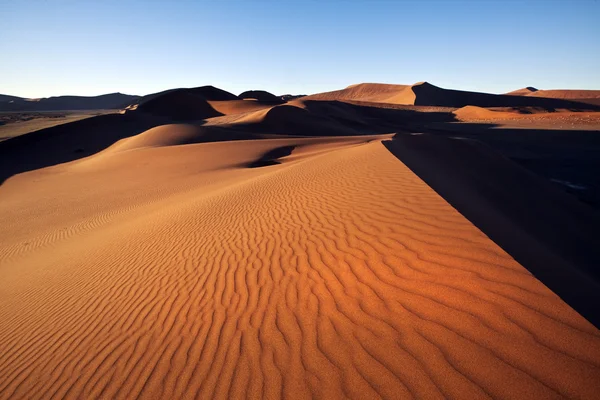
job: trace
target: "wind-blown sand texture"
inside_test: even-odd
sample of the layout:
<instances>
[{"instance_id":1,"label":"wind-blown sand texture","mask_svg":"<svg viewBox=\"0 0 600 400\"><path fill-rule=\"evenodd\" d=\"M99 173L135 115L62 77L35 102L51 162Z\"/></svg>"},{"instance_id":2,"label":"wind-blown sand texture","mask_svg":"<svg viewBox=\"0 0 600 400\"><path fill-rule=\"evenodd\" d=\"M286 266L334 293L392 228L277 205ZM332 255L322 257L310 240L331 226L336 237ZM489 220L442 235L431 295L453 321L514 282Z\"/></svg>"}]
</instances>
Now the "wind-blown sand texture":
<instances>
[{"instance_id":1,"label":"wind-blown sand texture","mask_svg":"<svg viewBox=\"0 0 600 400\"><path fill-rule=\"evenodd\" d=\"M130 121L144 109L101 120L98 125L128 121L133 128L113 145L82 158L60 158L69 162L13 173L0 188L0 399L74 398L423 398L595 398L600 391L600 332L450 205L383 145L393 135L364 135L359 113L347 121L346 105L321 104L342 120L330 136L309 137L335 126L310 103L249 110L242 105L236 117L233 104L223 113L207 102L200 109L221 114L197 124L173 122L137 132L139 125ZM12 153L26 145L41 153L40 136L24 136L9 148ZM72 132L53 130L51 139L68 149ZM303 117L306 137L284 136Z\"/></svg>"}]
</instances>

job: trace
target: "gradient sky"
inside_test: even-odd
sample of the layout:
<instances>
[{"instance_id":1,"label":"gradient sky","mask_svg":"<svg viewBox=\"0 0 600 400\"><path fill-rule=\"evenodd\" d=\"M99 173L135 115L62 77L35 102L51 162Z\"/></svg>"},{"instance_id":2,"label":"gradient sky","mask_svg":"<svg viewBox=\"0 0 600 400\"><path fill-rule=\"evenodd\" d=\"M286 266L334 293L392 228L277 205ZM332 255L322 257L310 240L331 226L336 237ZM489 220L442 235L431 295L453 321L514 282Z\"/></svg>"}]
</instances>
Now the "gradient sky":
<instances>
[{"instance_id":1,"label":"gradient sky","mask_svg":"<svg viewBox=\"0 0 600 400\"><path fill-rule=\"evenodd\" d=\"M277 94L307 94L341 88L358 82L411 83L426 81L442 87L500 93L523 87L600 89L600 0L412 1L250 1L151 1L48 1L0 0L0 93L29 97L41 97L66 94L93 95L118 91L141 95L176 87L191 87L210 84L237 94L247 89L264 89Z\"/></svg>"}]
</instances>

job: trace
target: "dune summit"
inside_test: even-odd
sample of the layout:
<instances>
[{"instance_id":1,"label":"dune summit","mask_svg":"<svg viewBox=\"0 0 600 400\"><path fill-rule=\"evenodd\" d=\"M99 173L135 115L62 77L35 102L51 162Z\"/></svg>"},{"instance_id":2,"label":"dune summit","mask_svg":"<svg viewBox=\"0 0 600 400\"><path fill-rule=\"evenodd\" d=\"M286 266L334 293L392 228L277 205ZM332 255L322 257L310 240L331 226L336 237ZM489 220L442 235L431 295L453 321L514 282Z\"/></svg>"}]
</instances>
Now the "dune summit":
<instances>
[{"instance_id":1,"label":"dune summit","mask_svg":"<svg viewBox=\"0 0 600 400\"><path fill-rule=\"evenodd\" d=\"M337 91L274 101L269 92L253 91L235 95L212 86L171 90L135 99L122 113L97 116L35 131L0 142L0 399L328 398L573 398L594 399L600 391L600 270L600 252L593 237L600 225L598 213L599 119L596 105L565 99L454 91L421 82L414 85L359 84ZM562 118L576 118L585 129L557 129Z\"/></svg>"}]
</instances>

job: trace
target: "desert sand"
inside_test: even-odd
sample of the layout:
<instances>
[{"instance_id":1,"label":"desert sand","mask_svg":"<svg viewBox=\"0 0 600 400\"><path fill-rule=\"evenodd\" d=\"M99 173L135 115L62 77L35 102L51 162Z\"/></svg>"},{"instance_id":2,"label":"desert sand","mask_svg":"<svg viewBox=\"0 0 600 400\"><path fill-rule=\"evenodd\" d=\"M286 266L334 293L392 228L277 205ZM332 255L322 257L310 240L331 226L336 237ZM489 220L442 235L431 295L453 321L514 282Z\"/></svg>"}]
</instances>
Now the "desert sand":
<instances>
[{"instance_id":1,"label":"desert sand","mask_svg":"<svg viewBox=\"0 0 600 400\"><path fill-rule=\"evenodd\" d=\"M87 111L46 112L25 113L23 112L4 112L0 113L0 141L50 127L76 121L94 116L116 112L113 110L91 110Z\"/></svg>"},{"instance_id":2,"label":"desert sand","mask_svg":"<svg viewBox=\"0 0 600 400\"><path fill-rule=\"evenodd\" d=\"M491 133L489 145L463 145L461 139L447 139L468 126L465 121L501 111L478 109L519 96L459 95L425 87L429 100L402 103L416 85L358 85L335 93L310 96L279 105L263 100L265 95L229 96L214 88L179 89L143 98L122 114L99 116L0 142L0 399L83 398L331 398L596 398L600 390L600 334L596 307L600 285L594 262L599 259L590 233L599 221L596 211L542 176L515 164L508 146ZM575 134L585 149L593 148L592 131ZM548 205L527 219L520 216L538 202ZM471 109L459 109L465 98L483 101ZM544 219L553 214L567 229L555 228ZM582 105L580 112L590 114L595 125L597 112ZM534 131L523 131L524 139L539 138ZM523 187L506 187L515 176ZM534 257L526 258L527 246L532 246Z\"/></svg>"}]
</instances>

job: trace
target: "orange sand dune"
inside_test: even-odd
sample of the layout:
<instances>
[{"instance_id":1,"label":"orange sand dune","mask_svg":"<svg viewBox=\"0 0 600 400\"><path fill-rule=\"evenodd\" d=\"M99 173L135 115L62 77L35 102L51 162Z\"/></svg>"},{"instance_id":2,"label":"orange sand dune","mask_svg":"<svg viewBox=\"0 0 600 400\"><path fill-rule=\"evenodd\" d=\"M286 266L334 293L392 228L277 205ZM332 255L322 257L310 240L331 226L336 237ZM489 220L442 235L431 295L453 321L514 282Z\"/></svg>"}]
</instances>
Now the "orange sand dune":
<instances>
[{"instance_id":1,"label":"orange sand dune","mask_svg":"<svg viewBox=\"0 0 600 400\"><path fill-rule=\"evenodd\" d=\"M344 89L329 92L321 93L303 97L302 99L323 100L356 100L374 102L389 102L388 99L410 87L407 85L381 84L375 83L362 83L360 84L352 85Z\"/></svg>"},{"instance_id":2,"label":"orange sand dune","mask_svg":"<svg viewBox=\"0 0 600 400\"><path fill-rule=\"evenodd\" d=\"M303 99L322 100L360 101L421 106L453 107L458 108L470 105L482 107L545 107L593 110L600 109L593 103L587 104L575 101L570 101L571 97L562 97L556 96L552 99L535 95L544 91L532 92L526 88L528 94L524 96L517 94L522 94L522 90L505 95L501 95L446 89L435 86L427 82L420 82L413 85L364 84L354 85L342 90L317 94L301 98Z\"/></svg>"},{"instance_id":3,"label":"orange sand dune","mask_svg":"<svg viewBox=\"0 0 600 400\"><path fill-rule=\"evenodd\" d=\"M472 106L468 106L455 110L453 113L459 122L482 122L500 124L506 127L513 126L517 128L524 128L531 127L539 129L565 129L597 130L600 125L600 112L575 112L568 110L553 110L553 112L549 112L543 109L529 108L484 108Z\"/></svg>"},{"instance_id":4,"label":"orange sand dune","mask_svg":"<svg viewBox=\"0 0 600 400\"><path fill-rule=\"evenodd\" d=\"M600 98L600 90L540 90L527 94L527 96L534 97L541 97L563 99L570 99L574 100L579 99L585 99Z\"/></svg>"},{"instance_id":5,"label":"orange sand dune","mask_svg":"<svg viewBox=\"0 0 600 400\"><path fill-rule=\"evenodd\" d=\"M0 399L339 398L596 398L600 390L600 331L575 310L597 322L594 217L579 201L497 154L462 140L428 136L393 136L393 132L424 129L434 121L443 128L470 125L451 123L457 120L516 118L520 111L540 113L548 110L466 107L455 110L463 101L498 101L493 95L451 91L423 83L411 86L364 84L279 105L259 100L245 100L214 87L172 90L144 97L124 113L91 118L13 138L0 144Z\"/></svg>"},{"instance_id":6,"label":"orange sand dune","mask_svg":"<svg viewBox=\"0 0 600 400\"><path fill-rule=\"evenodd\" d=\"M196 127L179 126L159 128L181 139L155 142L164 135L149 135L150 131L123 140L92 157L12 176L0 188L0 274L0 398L343 398L561 398L594 398L600 390L600 333L440 197L381 144L381 137L294 138L176 145L196 133ZM121 145L138 141L155 147Z\"/></svg>"},{"instance_id":7,"label":"orange sand dune","mask_svg":"<svg viewBox=\"0 0 600 400\"><path fill-rule=\"evenodd\" d=\"M534 92L538 91L539 90L533 87L526 87L524 88L519 89L506 93L508 95L528 95Z\"/></svg>"},{"instance_id":8,"label":"orange sand dune","mask_svg":"<svg viewBox=\"0 0 600 400\"><path fill-rule=\"evenodd\" d=\"M576 102L600 106L600 90L575 90L571 89L545 90L537 90L536 88L529 88L520 89L506 94L532 97L549 98L567 100L576 101Z\"/></svg>"}]
</instances>

